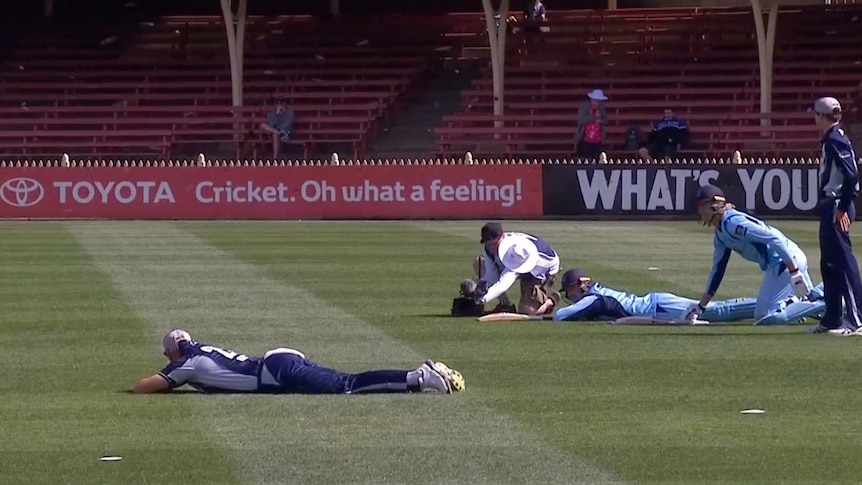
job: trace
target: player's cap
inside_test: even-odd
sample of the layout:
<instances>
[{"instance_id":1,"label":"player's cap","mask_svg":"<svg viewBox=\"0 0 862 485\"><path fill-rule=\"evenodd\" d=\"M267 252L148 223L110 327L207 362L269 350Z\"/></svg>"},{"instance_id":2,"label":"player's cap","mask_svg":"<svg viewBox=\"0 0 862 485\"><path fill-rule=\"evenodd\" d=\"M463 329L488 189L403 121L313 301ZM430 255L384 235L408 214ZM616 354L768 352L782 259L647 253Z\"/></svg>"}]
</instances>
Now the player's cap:
<instances>
[{"instance_id":1,"label":"player's cap","mask_svg":"<svg viewBox=\"0 0 862 485\"><path fill-rule=\"evenodd\" d=\"M725 202L726 200L724 193L721 189L713 185L704 185L698 189L696 196L696 202L698 205L705 202Z\"/></svg>"},{"instance_id":2,"label":"player's cap","mask_svg":"<svg viewBox=\"0 0 862 485\"><path fill-rule=\"evenodd\" d=\"M166 334L163 338L163 348L165 353L176 351L179 349L179 342L183 341L188 342L192 342L193 340L189 333L180 329L174 329Z\"/></svg>"},{"instance_id":3,"label":"player's cap","mask_svg":"<svg viewBox=\"0 0 862 485\"><path fill-rule=\"evenodd\" d=\"M580 285L591 282L591 278L585 270L578 268L573 268L564 273L561 280L561 288L563 291L570 286Z\"/></svg>"},{"instance_id":4,"label":"player's cap","mask_svg":"<svg viewBox=\"0 0 862 485\"><path fill-rule=\"evenodd\" d=\"M841 114L842 110L840 103L835 97L822 97L817 99L814 104L808 111L825 115L834 115Z\"/></svg>"},{"instance_id":5,"label":"player's cap","mask_svg":"<svg viewBox=\"0 0 862 485\"><path fill-rule=\"evenodd\" d=\"M503 235L503 228L501 223L487 223L481 227L481 238L480 243L484 244L499 238Z\"/></svg>"}]
</instances>

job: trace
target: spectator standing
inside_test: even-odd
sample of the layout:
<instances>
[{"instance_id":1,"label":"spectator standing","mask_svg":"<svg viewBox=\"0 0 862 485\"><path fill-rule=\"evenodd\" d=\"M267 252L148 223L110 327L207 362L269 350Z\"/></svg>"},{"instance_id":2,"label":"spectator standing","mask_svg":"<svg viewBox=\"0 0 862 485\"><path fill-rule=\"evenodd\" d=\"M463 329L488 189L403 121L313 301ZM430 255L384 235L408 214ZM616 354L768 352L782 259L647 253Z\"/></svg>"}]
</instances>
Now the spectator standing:
<instances>
[{"instance_id":1,"label":"spectator standing","mask_svg":"<svg viewBox=\"0 0 862 485\"><path fill-rule=\"evenodd\" d=\"M289 141L290 139L295 118L294 110L287 105L282 98L276 98L274 110L268 116L266 121L259 126L261 130L272 135L273 147L273 158L277 158L280 150L281 143Z\"/></svg>"},{"instance_id":2,"label":"spectator standing","mask_svg":"<svg viewBox=\"0 0 862 485\"><path fill-rule=\"evenodd\" d=\"M607 98L601 89L594 89L587 94L587 99L580 107L577 114L578 130L576 136L576 152L578 156L589 158L598 158L602 152L606 139L606 127L608 122L605 105Z\"/></svg>"},{"instance_id":3,"label":"spectator standing","mask_svg":"<svg viewBox=\"0 0 862 485\"><path fill-rule=\"evenodd\" d=\"M664 114L662 118L653 122L652 129L647 138L646 144L637 151L642 160L650 161L655 158L664 158L674 156L684 145L688 143L689 133L688 126L685 120L680 118L670 109L665 109Z\"/></svg>"},{"instance_id":4,"label":"spectator standing","mask_svg":"<svg viewBox=\"0 0 862 485\"><path fill-rule=\"evenodd\" d=\"M855 203L859 190L859 180L856 156L849 139L840 125L842 110L839 101L832 97L824 97L817 100L812 109L816 126L823 134L821 141L821 161L819 171L819 190L818 209L820 217L819 238L821 253L821 273L824 285L824 297L826 308L820 323L808 332L813 333L830 333L843 336L862 334L862 313L860 309L862 294L862 282L857 261L853 253L849 232L850 227L855 218ZM846 314L848 322L842 322L842 317Z\"/></svg>"},{"instance_id":5,"label":"spectator standing","mask_svg":"<svg viewBox=\"0 0 862 485\"><path fill-rule=\"evenodd\" d=\"M530 3L528 7L524 13L526 21L539 23L547 21L546 12L546 8L541 0L535 0Z\"/></svg>"}]
</instances>

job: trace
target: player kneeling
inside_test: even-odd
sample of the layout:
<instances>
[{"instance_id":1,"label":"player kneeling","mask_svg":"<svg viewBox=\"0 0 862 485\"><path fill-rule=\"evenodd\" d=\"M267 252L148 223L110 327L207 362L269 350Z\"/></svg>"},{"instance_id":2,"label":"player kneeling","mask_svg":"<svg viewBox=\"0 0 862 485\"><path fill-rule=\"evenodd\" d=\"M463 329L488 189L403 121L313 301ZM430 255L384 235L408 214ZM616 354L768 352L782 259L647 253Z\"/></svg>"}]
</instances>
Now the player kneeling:
<instances>
[{"instance_id":1,"label":"player kneeling","mask_svg":"<svg viewBox=\"0 0 862 485\"><path fill-rule=\"evenodd\" d=\"M477 280L466 280L461 283L461 297L454 300L452 314L456 316L478 316L484 314L485 304L498 299L498 304L492 312L517 312L529 315L543 315L551 312L560 299L560 295L551 290L560 268L560 259L557 253L542 239L527 233L513 232L504 232L501 223L487 223L482 227L480 243L484 245L483 254L475 259L473 267ZM509 301L506 292L516 281L520 281L520 297L517 309Z\"/></svg>"},{"instance_id":2,"label":"player kneeling","mask_svg":"<svg viewBox=\"0 0 862 485\"><path fill-rule=\"evenodd\" d=\"M286 394L348 394L371 393L403 393L430 390L448 394L465 389L465 382L461 374L442 363L428 360L414 370L374 370L354 374L326 368L310 360L301 351L285 348L272 349L259 358L246 356L230 350L197 342L184 330L173 330L163 337L164 354L170 362L161 372L139 380L133 391L137 393L167 392L185 384L204 392L232 392Z\"/></svg>"}]
</instances>

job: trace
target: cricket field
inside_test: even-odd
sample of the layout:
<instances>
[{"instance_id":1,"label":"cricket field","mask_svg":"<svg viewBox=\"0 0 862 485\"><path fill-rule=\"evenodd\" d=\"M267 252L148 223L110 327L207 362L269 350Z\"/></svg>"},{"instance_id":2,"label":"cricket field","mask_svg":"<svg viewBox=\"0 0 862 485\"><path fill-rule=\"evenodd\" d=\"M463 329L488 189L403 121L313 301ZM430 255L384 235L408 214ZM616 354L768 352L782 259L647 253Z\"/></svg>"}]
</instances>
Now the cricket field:
<instances>
[{"instance_id":1,"label":"cricket field","mask_svg":"<svg viewBox=\"0 0 862 485\"><path fill-rule=\"evenodd\" d=\"M862 339L802 334L803 325L761 328L748 323L702 327L658 327L542 322L491 324L447 316L460 280L469 276L482 222L20 222L0 224L0 341L4 376L0 380L0 484L402 484L856 484L862 479L860 402ZM323 396L205 395L194 392L139 396L128 393L136 381L163 368L160 337L174 327L184 328L199 340L254 355L279 346L296 347L320 363L346 370L416 367L427 357L462 371L468 388L461 394ZM606 285L637 292L670 291L698 298L713 259L711 231L693 222L506 222L505 228L543 235L561 254L564 268L583 267ZM756 265L733 256L718 298L756 296L762 277ZM807 252L813 281L820 282L816 221L775 222ZM767 410L762 415L740 415L749 407ZM102 456L122 456L120 461L100 462Z\"/></svg>"}]
</instances>

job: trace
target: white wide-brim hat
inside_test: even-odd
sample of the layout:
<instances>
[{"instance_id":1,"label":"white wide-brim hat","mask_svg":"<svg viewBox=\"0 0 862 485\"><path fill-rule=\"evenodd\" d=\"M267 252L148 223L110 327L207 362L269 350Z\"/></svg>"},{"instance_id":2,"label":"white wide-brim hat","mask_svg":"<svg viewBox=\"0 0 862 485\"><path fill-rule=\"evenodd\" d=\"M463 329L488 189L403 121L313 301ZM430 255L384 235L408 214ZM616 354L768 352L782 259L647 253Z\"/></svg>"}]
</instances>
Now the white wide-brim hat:
<instances>
[{"instance_id":1,"label":"white wide-brim hat","mask_svg":"<svg viewBox=\"0 0 862 485\"><path fill-rule=\"evenodd\" d=\"M533 245L531 241L516 237L518 236L508 235L501 240L498 250L498 256L505 267L519 274L527 274L535 268L539 260L539 254L537 248L530 248L529 246Z\"/></svg>"},{"instance_id":2,"label":"white wide-brim hat","mask_svg":"<svg viewBox=\"0 0 862 485\"><path fill-rule=\"evenodd\" d=\"M601 89L595 89L587 93L587 97L593 100L601 101L605 101L608 99L607 97Z\"/></svg>"}]
</instances>

